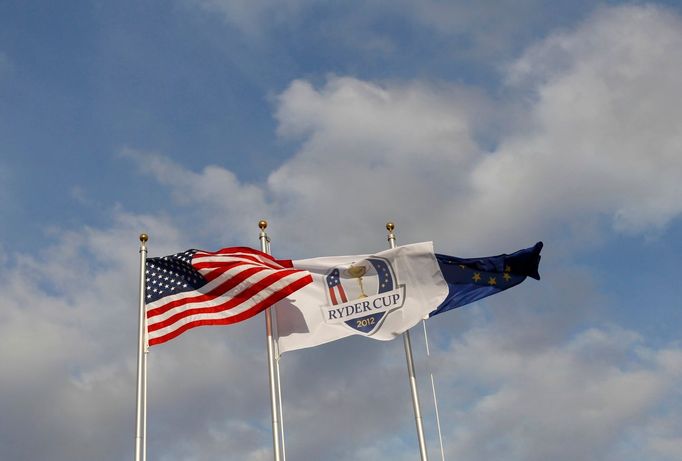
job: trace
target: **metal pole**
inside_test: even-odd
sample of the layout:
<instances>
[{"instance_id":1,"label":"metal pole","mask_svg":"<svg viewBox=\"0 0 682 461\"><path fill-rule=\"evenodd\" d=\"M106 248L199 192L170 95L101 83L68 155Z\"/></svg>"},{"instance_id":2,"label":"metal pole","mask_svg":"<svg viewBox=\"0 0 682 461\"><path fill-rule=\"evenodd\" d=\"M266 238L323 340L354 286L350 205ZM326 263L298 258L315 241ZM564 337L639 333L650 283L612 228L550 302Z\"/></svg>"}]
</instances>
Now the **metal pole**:
<instances>
[{"instance_id":1,"label":"metal pole","mask_svg":"<svg viewBox=\"0 0 682 461\"><path fill-rule=\"evenodd\" d=\"M281 386L279 361L281 357L278 346L278 335L276 317L276 313L274 310L268 309L270 313L271 325L274 325L273 331L273 344L275 347L275 368L277 391L279 415L280 430L281 452L282 461L286 461L286 451L284 429L284 422ZM270 243L270 239L266 235L266 253L271 254Z\"/></svg>"},{"instance_id":2,"label":"metal pole","mask_svg":"<svg viewBox=\"0 0 682 461\"><path fill-rule=\"evenodd\" d=\"M274 310L268 309L270 311L271 325L274 325L273 332L273 343L275 347L275 369L277 390L280 430L281 452L282 461L286 461L286 451L284 431L284 420L282 404L282 399L279 362L281 357L278 346L278 336L276 318L276 313ZM271 254L270 243L271 243L270 238L266 236L266 253Z\"/></svg>"},{"instance_id":3,"label":"metal pole","mask_svg":"<svg viewBox=\"0 0 682 461\"><path fill-rule=\"evenodd\" d=\"M148 239L147 233L139 235L140 248L139 308L138 351L137 382L136 428L135 449L135 461L146 461L146 430L147 376L147 358L148 348L146 340L147 336L145 302L145 265L147 253L146 243Z\"/></svg>"},{"instance_id":4,"label":"metal pole","mask_svg":"<svg viewBox=\"0 0 682 461\"><path fill-rule=\"evenodd\" d=\"M423 419L421 413L420 405L413 359L409 330L403 333L404 346L406 357L408 373L411 391L413 407L417 432L421 461L427 461L428 459L423 426ZM385 225L388 232L388 239L390 249L396 248L395 236L393 232L395 227L394 223L390 222Z\"/></svg>"},{"instance_id":5,"label":"metal pole","mask_svg":"<svg viewBox=\"0 0 682 461\"><path fill-rule=\"evenodd\" d=\"M429 372L434 403L436 421L438 433L441 455L441 460L445 461L444 448L439 413L439 409L436 392L434 376L431 368L430 361L430 351L426 324L425 320L422 320L427 357L427 362L429 365Z\"/></svg>"},{"instance_id":6,"label":"metal pole","mask_svg":"<svg viewBox=\"0 0 682 461\"><path fill-rule=\"evenodd\" d=\"M275 346L273 336L271 309L269 306L265 311L268 363L271 406L273 443L274 461L281 461L280 430L277 384L278 377L275 362ZM269 239L265 231L268 222L262 219L259 223L260 232L259 236L261 251L269 254Z\"/></svg>"},{"instance_id":7,"label":"metal pole","mask_svg":"<svg viewBox=\"0 0 682 461\"><path fill-rule=\"evenodd\" d=\"M280 435L281 443L282 461L286 461L286 449L284 433L284 420L282 404L282 397L280 376L280 372L279 361L281 357L277 343L278 335L276 327L277 326L276 319L276 312L271 311L273 318L272 322L274 323L275 327L275 332L274 337L277 338L274 342L277 347L275 351L276 360L275 364L276 364L275 370L277 379L277 383L278 399L279 404L278 406L280 418Z\"/></svg>"}]
</instances>

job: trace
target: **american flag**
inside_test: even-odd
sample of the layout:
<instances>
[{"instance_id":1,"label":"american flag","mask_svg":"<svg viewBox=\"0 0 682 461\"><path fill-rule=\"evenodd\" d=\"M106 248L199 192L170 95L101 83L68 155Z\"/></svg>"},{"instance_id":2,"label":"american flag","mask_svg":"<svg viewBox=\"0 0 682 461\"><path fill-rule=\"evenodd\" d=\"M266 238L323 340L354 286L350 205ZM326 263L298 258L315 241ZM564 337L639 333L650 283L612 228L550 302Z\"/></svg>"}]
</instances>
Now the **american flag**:
<instances>
[{"instance_id":1,"label":"american flag","mask_svg":"<svg viewBox=\"0 0 682 461\"><path fill-rule=\"evenodd\" d=\"M247 247L234 247L212 252L193 249L173 255L146 259L146 305L148 340L149 345L161 344L194 327L205 325L224 325L238 322L251 317L313 281L308 271L294 269L290 260L277 260L265 253Z\"/></svg>"}]
</instances>

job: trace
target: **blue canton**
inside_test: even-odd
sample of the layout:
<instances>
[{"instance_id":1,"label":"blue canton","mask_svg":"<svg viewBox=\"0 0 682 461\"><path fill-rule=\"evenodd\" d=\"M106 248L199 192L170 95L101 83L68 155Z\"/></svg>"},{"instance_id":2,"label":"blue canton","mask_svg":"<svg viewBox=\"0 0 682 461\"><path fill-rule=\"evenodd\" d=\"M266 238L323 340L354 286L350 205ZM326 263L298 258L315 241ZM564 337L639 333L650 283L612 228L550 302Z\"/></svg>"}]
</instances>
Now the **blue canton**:
<instances>
[{"instance_id":1,"label":"blue canton","mask_svg":"<svg viewBox=\"0 0 682 461\"><path fill-rule=\"evenodd\" d=\"M329 288L333 288L340 284L340 275L339 270L340 269L336 268L327 276L327 283Z\"/></svg>"},{"instance_id":2,"label":"blue canton","mask_svg":"<svg viewBox=\"0 0 682 461\"><path fill-rule=\"evenodd\" d=\"M198 289L207 283L206 279L191 265L192 257L198 251L193 249L178 254L156 258L148 258L146 261L146 303L150 303L169 295L190 291Z\"/></svg>"}]
</instances>

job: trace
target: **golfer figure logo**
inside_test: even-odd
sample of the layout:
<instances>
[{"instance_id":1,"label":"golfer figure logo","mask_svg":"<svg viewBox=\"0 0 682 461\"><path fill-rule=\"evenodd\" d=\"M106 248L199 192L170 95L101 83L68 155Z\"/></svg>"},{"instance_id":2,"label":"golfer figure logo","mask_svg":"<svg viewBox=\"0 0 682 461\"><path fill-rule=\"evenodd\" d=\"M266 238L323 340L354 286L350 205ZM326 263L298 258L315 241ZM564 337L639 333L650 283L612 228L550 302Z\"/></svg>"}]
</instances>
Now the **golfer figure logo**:
<instances>
[{"instance_id":1,"label":"golfer figure logo","mask_svg":"<svg viewBox=\"0 0 682 461\"><path fill-rule=\"evenodd\" d=\"M386 259L373 256L361 261L354 262L348 266L332 268L326 275L328 305L322 306L325 322L332 324L343 324L357 332L367 335L373 334L381 325L389 312L398 309L403 305L405 297L405 286L397 284L397 279L391 263Z\"/></svg>"}]
</instances>

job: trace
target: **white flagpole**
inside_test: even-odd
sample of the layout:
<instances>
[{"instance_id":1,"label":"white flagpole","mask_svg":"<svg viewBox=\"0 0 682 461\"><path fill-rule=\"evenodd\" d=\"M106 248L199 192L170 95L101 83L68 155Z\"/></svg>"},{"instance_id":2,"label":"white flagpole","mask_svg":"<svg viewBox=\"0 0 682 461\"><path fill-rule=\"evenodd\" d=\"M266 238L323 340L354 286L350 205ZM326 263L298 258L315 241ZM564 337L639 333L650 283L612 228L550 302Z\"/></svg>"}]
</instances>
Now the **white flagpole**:
<instances>
[{"instance_id":1,"label":"white flagpole","mask_svg":"<svg viewBox=\"0 0 682 461\"><path fill-rule=\"evenodd\" d=\"M409 330L403 333L404 344L410 385L418 439L421 461L428 461L428 457L427 452L424 434L423 423L421 412L415 372ZM390 222L385 225L388 232L388 239L390 249L396 248L396 240L393 231L395 227L394 223Z\"/></svg>"},{"instance_id":2,"label":"white flagpole","mask_svg":"<svg viewBox=\"0 0 682 461\"><path fill-rule=\"evenodd\" d=\"M279 353L277 323L276 322L277 314L273 309L271 312L271 324L274 324L273 333L273 343L275 347L275 369L277 385L279 414L281 449L282 461L286 461L286 451L284 431L284 419L282 405L282 398L279 361L282 355ZM266 235L266 253L271 254L270 243L270 239Z\"/></svg>"},{"instance_id":3,"label":"white flagpole","mask_svg":"<svg viewBox=\"0 0 682 461\"><path fill-rule=\"evenodd\" d=\"M278 401L277 382L279 378L275 362L275 345L273 336L271 309L269 306L265 311L267 346L270 393L272 421L273 446L274 458L275 461L281 461L280 433L279 410ZM269 239L265 231L268 222L262 219L259 223L260 232L259 236L261 251L270 254L269 247Z\"/></svg>"},{"instance_id":4,"label":"white flagpole","mask_svg":"<svg viewBox=\"0 0 682 461\"><path fill-rule=\"evenodd\" d=\"M430 361L430 351L426 323L423 318L422 323L423 327L427 358L427 362L429 367L429 373L430 377L435 410L435 414L438 434L441 454L441 461L445 461L444 448L439 413L439 409L436 392L434 376L431 368Z\"/></svg>"},{"instance_id":5,"label":"white flagpole","mask_svg":"<svg viewBox=\"0 0 682 461\"><path fill-rule=\"evenodd\" d=\"M284 420L282 404L282 396L281 389L280 372L279 361L281 357L279 351L278 342L278 334L276 326L277 326L276 321L274 321L275 326L274 331L274 335L275 339L274 342L276 347L275 352L276 360L275 364L276 364L275 370L277 378L277 386L278 396L279 406L278 404L280 419L280 431L281 443L282 461L286 461L286 450L284 432ZM272 311L271 313L276 320L276 312Z\"/></svg>"},{"instance_id":6,"label":"white flagpole","mask_svg":"<svg viewBox=\"0 0 682 461\"><path fill-rule=\"evenodd\" d=\"M147 233L139 235L140 248L139 309L138 348L137 387L136 422L135 455L135 461L146 461L146 433L147 377L147 356L148 352L146 320L145 301L145 265L147 253L146 243L148 239Z\"/></svg>"}]
</instances>

